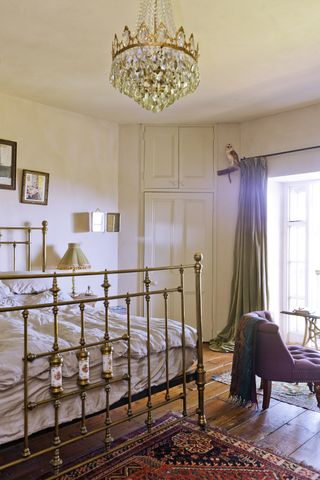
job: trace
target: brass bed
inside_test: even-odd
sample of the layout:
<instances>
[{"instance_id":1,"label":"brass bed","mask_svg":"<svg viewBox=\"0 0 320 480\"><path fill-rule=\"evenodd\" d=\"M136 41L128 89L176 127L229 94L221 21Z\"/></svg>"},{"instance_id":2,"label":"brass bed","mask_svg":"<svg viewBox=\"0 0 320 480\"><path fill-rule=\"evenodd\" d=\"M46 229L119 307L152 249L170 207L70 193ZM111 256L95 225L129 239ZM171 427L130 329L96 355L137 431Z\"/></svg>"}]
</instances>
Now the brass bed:
<instances>
[{"instance_id":1,"label":"brass bed","mask_svg":"<svg viewBox=\"0 0 320 480\"><path fill-rule=\"evenodd\" d=\"M0 387L0 413L2 395L3 402L16 416L15 409L19 409L19 396L15 397L15 405L10 406L10 396L21 394L21 420L12 436L7 438L5 430L10 427L10 410L5 416L7 420L0 429L0 444L18 438L18 430L22 428L22 453L12 460L0 463L0 472L45 454L50 454L53 471L51 478L69 470L63 467L63 447L104 431L105 452L97 456L105 455L112 447L111 428L141 415L146 415L146 426L149 431L153 428L152 410L181 399L183 416L187 415L187 382L195 379L198 391L198 424L205 428L204 397L205 375L203 360L201 315L201 284L202 254L195 254L193 264L122 270L101 270L96 272L0 274L0 282L37 280L50 282L50 290L43 294L42 303L28 303L28 297L19 303L13 298L12 304L0 305L0 315L3 325L16 329L21 330L21 334L12 334L15 350L11 350L9 337L9 356L15 357L19 354L21 372L13 369L13 374L20 378L7 388ZM93 298L74 299L60 294L59 282L63 277L93 276L101 279L102 294ZM193 269L195 274L196 316L197 325L196 332L185 324L184 276L187 269ZM143 274L143 287L141 291L121 293L110 295L111 281L118 275L133 273ZM27 246L27 269L31 269L31 230L42 231L42 271L46 270L46 244L47 222L42 222L42 227L16 227L26 229L26 240L20 244ZM150 289L152 272L169 270L177 275L177 288ZM30 448L29 438L32 433L52 426L52 446L35 451ZM61 424L79 417L79 434L66 440L61 439ZM168 319L168 303L173 295L180 296L181 312L179 322ZM159 296L163 298L163 319L155 319L151 317L152 299ZM135 298L144 298L145 317L137 317L131 313L131 301ZM87 419L89 415L104 412L103 424L88 430ZM126 414L114 422L110 410L120 405L126 405ZM113 302L125 302L125 315L113 313L111 306ZM138 410L133 404L136 399L146 396L146 407ZM154 403L153 392L164 391L162 401ZM172 396L171 386L182 384L182 392ZM0 364L10 360L0 348ZM1 242L16 249L14 240ZM0 232L6 231L6 227L0 227ZM161 352L157 346L162 342Z\"/></svg>"}]
</instances>

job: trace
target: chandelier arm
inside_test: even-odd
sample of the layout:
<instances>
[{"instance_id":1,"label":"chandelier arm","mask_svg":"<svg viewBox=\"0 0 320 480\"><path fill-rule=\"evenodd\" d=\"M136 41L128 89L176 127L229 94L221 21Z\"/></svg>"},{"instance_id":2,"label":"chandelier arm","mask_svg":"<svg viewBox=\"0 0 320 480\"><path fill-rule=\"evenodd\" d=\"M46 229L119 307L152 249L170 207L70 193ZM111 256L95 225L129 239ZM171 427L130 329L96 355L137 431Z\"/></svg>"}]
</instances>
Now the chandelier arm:
<instances>
[{"instance_id":1,"label":"chandelier arm","mask_svg":"<svg viewBox=\"0 0 320 480\"><path fill-rule=\"evenodd\" d=\"M183 47L180 47L174 44L171 44L159 42L148 42L150 43L143 44L139 43L135 43L124 47L119 50L114 54L113 59L113 60L118 56L124 52L131 49L131 48L140 47L142 47L140 48L152 46L150 47L158 47L162 48L166 47L172 49L182 52L188 55L196 62L197 62L197 58L191 52L187 50Z\"/></svg>"},{"instance_id":2,"label":"chandelier arm","mask_svg":"<svg viewBox=\"0 0 320 480\"><path fill-rule=\"evenodd\" d=\"M159 1L155 0L155 4L154 19L154 33L156 33L158 26L158 2Z\"/></svg>"},{"instance_id":3,"label":"chandelier arm","mask_svg":"<svg viewBox=\"0 0 320 480\"><path fill-rule=\"evenodd\" d=\"M173 10L172 1L170 0L163 0L162 4L163 16L164 20L166 17L169 30L170 35L174 35L177 29L174 21Z\"/></svg>"}]
</instances>

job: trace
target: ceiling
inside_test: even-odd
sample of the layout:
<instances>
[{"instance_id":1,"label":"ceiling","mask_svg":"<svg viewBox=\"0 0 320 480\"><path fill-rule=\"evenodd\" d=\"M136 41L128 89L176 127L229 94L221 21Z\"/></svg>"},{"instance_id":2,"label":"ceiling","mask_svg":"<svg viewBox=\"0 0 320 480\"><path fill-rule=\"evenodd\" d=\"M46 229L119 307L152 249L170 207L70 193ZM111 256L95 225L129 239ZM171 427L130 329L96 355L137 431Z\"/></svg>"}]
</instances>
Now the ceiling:
<instances>
[{"instance_id":1,"label":"ceiling","mask_svg":"<svg viewBox=\"0 0 320 480\"><path fill-rule=\"evenodd\" d=\"M139 0L0 0L0 92L7 94L31 99L42 103L120 123L193 123L236 122L320 102L320 1L314 0L173 0L177 27L183 24L187 33L193 32L200 45L200 67L201 81L198 90L159 114L149 113L111 87L108 78L111 62L111 44L115 32L121 35L124 26L135 27L138 10Z\"/></svg>"}]
</instances>

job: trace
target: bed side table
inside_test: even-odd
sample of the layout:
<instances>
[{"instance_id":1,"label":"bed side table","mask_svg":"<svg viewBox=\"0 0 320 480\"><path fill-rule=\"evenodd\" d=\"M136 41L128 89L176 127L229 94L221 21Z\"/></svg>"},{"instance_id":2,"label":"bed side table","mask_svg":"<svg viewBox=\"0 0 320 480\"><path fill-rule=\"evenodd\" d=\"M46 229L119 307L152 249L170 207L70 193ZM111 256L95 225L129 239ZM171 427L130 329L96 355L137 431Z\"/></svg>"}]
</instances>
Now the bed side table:
<instances>
[{"instance_id":1,"label":"bed side table","mask_svg":"<svg viewBox=\"0 0 320 480\"><path fill-rule=\"evenodd\" d=\"M303 342L304 347L309 341L313 342L314 346L318 351L318 339L320 339L320 329L317 324L317 320L320 320L320 316L312 314L310 312L302 310L296 310L292 311L282 311L279 313L290 315L302 317L305 319L305 330Z\"/></svg>"},{"instance_id":2,"label":"bed side table","mask_svg":"<svg viewBox=\"0 0 320 480\"><path fill-rule=\"evenodd\" d=\"M99 298L97 295L93 294L88 295L84 293L80 293L73 297L73 300L76 300L80 302L83 300L93 300L89 302L86 302L86 305L91 305L89 306L95 307L95 299Z\"/></svg>"}]
</instances>

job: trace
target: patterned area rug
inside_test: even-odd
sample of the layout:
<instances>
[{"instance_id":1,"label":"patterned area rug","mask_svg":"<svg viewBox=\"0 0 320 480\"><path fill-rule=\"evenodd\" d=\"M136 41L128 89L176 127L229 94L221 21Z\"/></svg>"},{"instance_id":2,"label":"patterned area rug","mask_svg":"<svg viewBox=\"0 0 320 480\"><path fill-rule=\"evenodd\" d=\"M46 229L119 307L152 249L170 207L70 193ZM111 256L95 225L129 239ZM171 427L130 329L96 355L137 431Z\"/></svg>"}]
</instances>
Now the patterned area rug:
<instances>
[{"instance_id":1,"label":"patterned area rug","mask_svg":"<svg viewBox=\"0 0 320 480\"><path fill-rule=\"evenodd\" d=\"M304 480L308 479L319 480L320 474L308 468L302 466L290 460L261 449L218 429L208 428L205 432L201 431L194 421L187 419L182 419L173 414L169 414L161 419L153 429L152 433L146 434L146 429L140 429L130 436L131 444L91 462L86 465L74 470L70 473L59 477L59 480L107 480L120 480L124 479L137 480L180 480L184 479L195 480L276 480Z\"/></svg>"},{"instance_id":2,"label":"patterned area rug","mask_svg":"<svg viewBox=\"0 0 320 480\"><path fill-rule=\"evenodd\" d=\"M314 393L311 393L306 383L294 384L290 383L278 382L272 382L272 388L271 397L275 399L301 407L306 409L315 411L320 412L320 410L317 405L316 397ZM219 382L230 385L231 381L231 373L227 372L219 375L214 375L212 379ZM260 385L260 378L256 377L256 383L258 389ZM257 390L257 392L262 394L262 390Z\"/></svg>"}]
</instances>

